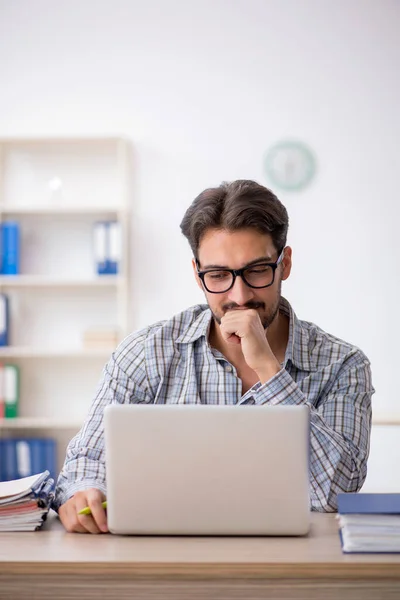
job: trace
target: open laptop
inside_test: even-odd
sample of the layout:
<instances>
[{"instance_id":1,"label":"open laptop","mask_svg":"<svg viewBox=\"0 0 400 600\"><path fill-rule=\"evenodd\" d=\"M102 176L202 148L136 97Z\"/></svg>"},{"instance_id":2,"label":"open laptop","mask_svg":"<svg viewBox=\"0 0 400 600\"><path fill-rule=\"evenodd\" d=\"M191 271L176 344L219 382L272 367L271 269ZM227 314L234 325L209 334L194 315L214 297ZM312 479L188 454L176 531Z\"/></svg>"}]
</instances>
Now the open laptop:
<instances>
[{"instance_id":1,"label":"open laptop","mask_svg":"<svg viewBox=\"0 0 400 600\"><path fill-rule=\"evenodd\" d=\"M105 410L105 444L106 454L108 527L111 533L145 535L302 535L308 532L310 524L309 481L309 411L306 406L168 405L129 404L108 406Z\"/></svg>"}]
</instances>

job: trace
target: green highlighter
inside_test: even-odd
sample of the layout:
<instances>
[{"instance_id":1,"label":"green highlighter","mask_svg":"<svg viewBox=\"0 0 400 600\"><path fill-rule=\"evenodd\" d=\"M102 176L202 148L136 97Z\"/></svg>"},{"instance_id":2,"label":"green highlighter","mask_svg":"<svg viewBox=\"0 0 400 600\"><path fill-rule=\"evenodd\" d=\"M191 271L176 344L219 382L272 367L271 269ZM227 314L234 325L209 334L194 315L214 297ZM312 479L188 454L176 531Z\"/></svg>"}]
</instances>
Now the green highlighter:
<instances>
[{"instance_id":1,"label":"green highlighter","mask_svg":"<svg viewBox=\"0 0 400 600\"><path fill-rule=\"evenodd\" d=\"M78 514L79 515L91 515L92 513L90 507L85 507L85 508L79 511ZM105 510L107 507L107 501L103 501L105 502L102 502L102 506Z\"/></svg>"}]
</instances>

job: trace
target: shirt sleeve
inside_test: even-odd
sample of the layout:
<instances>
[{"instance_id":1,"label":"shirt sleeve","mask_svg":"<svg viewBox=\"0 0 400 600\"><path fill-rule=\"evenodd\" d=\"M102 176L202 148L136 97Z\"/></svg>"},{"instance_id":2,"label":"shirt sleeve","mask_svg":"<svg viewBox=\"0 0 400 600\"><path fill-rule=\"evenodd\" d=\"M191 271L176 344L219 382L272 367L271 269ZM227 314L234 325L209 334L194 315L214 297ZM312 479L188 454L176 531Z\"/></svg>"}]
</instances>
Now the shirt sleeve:
<instances>
[{"instance_id":1,"label":"shirt sleeve","mask_svg":"<svg viewBox=\"0 0 400 600\"><path fill-rule=\"evenodd\" d=\"M337 494L343 492L356 492L361 489L366 477L370 440L371 418L371 398L374 391L371 380L370 362L358 349L345 360L336 379L326 392L321 384L321 394L315 407L309 403L306 396L287 371L282 369L269 381L259 387L253 397L256 404L283 405L307 404L310 409L311 420L310 437L310 484L311 506L313 510L323 512L332 512L337 510Z\"/></svg>"},{"instance_id":2,"label":"shirt sleeve","mask_svg":"<svg viewBox=\"0 0 400 600\"><path fill-rule=\"evenodd\" d=\"M143 341L140 337L135 339L128 338L121 344L105 367L94 398L83 426L67 447L66 458L57 482L54 501L52 507L56 510L78 491L94 487L106 494L105 454L103 417L104 409L108 404L119 403L147 402L146 385L146 374Z\"/></svg>"}]
</instances>

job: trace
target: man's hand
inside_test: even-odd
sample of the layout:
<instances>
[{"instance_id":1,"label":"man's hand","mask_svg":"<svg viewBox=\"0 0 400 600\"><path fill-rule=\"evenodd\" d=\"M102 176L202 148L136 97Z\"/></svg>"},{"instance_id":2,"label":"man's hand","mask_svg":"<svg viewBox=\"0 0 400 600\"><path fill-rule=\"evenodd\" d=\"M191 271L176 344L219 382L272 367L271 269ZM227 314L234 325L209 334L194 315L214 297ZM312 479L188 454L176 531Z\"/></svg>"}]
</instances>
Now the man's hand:
<instances>
[{"instance_id":1,"label":"man's hand","mask_svg":"<svg viewBox=\"0 0 400 600\"><path fill-rule=\"evenodd\" d=\"M255 309L233 309L228 311L221 319L220 329L223 339L229 343L236 344L241 344L241 348L245 361L249 367L255 371L259 377L261 383L265 383L280 371L281 367L270 347L259 315Z\"/></svg>"},{"instance_id":2,"label":"man's hand","mask_svg":"<svg viewBox=\"0 0 400 600\"><path fill-rule=\"evenodd\" d=\"M99 533L108 531L106 513L101 504L105 499L104 494L99 490L95 488L90 488L86 490L78 492L60 507L58 513L61 521L65 528L68 532L87 533ZM78 512L87 506L91 508L92 515L78 515Z\"/></svg>"}]
</instances>

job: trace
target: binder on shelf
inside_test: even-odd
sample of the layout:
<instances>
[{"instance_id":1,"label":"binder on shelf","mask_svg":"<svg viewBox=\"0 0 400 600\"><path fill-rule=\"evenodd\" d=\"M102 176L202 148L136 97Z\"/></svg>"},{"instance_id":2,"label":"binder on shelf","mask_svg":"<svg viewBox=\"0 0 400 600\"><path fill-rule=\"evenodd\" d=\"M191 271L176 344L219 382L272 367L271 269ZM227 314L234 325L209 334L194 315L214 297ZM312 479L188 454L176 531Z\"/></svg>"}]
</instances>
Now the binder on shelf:
<instances>
[{"instance_id":1,"label":"binder on shelf","mask_svg":"<svg viewBox=\"0 0 400 600\"><path fill-rule=\"evenodd\" d=\"M117 221L103 221L94 223L94 254L96 271L98 275L115 275L120 272L120 268L122 256L122 235L121 224Z\"/></svg>"},{"instance_id":2,"label":"binder on shelf","mask_svg":"<svg viewBox=\"0 0 400 600\"><path fill-rule=\"evenodd\" d=\"M4 445L5 440L1 438L0 439L0 481L4 481L5 479L5 467L3 463L5 462L4 458L5 454Z\"/></svg>"},{"instance_id":3,"label":"binder on shelf","mask_svg":"<svg viewBox=\"0 0 400 600\"><path fill-rule=\"evenodd\" d=\"M340 493L338 497L338 513L339 531L343 553L400 553L400 493Z\"/></svg>"},{"instance_id":4,"label":"binder on shelf","mask_svg":"<svg viewBox=\"0 0 400 600\"><path fill-rule=\"evenodd\" d=\"M41 471L48 470L54 480L56 473L56 443L54 439L50 438L46 439L40 438L12 438L1 440L1 460L2 480L7 481L29 476Z\"/></svg>"},{"instance_id":5,"label":"binder on shelf","mask_svg":"<svg viewBox=\"0 0 400 600\"><path fill-rule=\"evenodd\" d=\"M3 293L0 293L0 347L9 346L9 300L7 295Z\"/></svg>"},{"instance_id":6,"label":"binder on shelf","mask_svg":"<svg viewBox=\"0 0 400 600\"><path fill-rule=\"evenodd\" d=\"M4 366L1 362L0 365L0 419L6 418L5 417L5 411L4 390ZM0 480L1 478L1 464L0 466ZM1 451L1 446L0 448L0 453Z\"/></svg>"},{"instance_id":7,"label":"binder on shelf","mask_svg":"<svg viewBox=\"0 0 400 600\"><path fill-rule=\"evenodd\" d=\"M6 221L1 224L1 275L17 275L20 271L20 228L18 223L14 221Z\"/></svg>"},{"instance_id":8,"label":"binder on shelf","mask_svg":"<svg viewBox=\"0 0 400 600\"><path fill-rule=\"evenodd\" d=\"M120 266L122 255L122 238L121 225L118 221L108 222L108 246L107 269L107 274L117 274L120 270Z\"/></svg>"},{"instance_id":9,"label":"binder on shelf","mask_svg":"<svg viewBox=\"0 0 400 600\"><path fill-rule=\"evenodd\" d=\"M108 228L106 222L95 222L93 229L94 261L95 259L96 270L98 275L102 275L107 274L107 248L108 244L107 240L108 234Z\"/></svg>"},{"instance_id":10,"label":"binder on shelf","mask_svg":"<svg viewBox=\"0 0 400 600\"><path fill-rule=\"evenodd\" d=\"M19 368L17 365L3 364L2 383L3 383L4 413L5 418L14 418L18 417L20 388L20 375Z\"/></svg>"}]
</instances>

